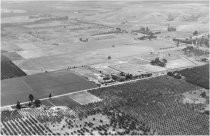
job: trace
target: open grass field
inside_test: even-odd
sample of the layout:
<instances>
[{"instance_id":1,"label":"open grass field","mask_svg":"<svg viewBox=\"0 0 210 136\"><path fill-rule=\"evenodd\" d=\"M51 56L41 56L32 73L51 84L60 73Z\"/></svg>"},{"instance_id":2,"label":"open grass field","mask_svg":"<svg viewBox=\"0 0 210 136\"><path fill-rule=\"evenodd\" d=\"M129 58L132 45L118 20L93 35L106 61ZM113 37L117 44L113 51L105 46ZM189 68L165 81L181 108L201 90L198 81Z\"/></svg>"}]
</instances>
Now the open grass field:
<instances>
[{"instance_id":1,"label":"open grass field","mask_svg":"<svg viewBox=\"0 0 210 136\"><path fill-rule=\"evenodd\" d=\"M10 59L3 55L1 55L1 80L6 79L17 77L26 76L26 73L24 72L13 63Z\"/></svg>"},{"instance_id":2,"label":"open grass field","mask_svg":"<svg viewBox=\"0 0 210 136\"><path fill-rule=\"evenodd\" d=\"M34 75L17 78L2 80L1 85L1 100L2 100L1 104L2 106L6 105L15 104L18 100L22 102L27 101L28 101L28 96L29 94L33 94L35 98L43 98L48 97L50 93L53 95L57 95L71 92L75 92L80 90L92 88L97 86L92 82L90 82L83 78L71 72L72 71L60 70L62 71L58 71L40 74L36 74Z\"/></svg>"},{"instance_id":3,"label":"open grass field","mask_svg":"<svg viewBox=\"0 0 210 136\"><path fill-rule=\"evenodd\" d=\"M116 86L112 86L107 88L103 88L95 90L90 90L89 92L97 96L107 102L113 103L110 105L115 105L120 110L126 113L126 114L134 116L137 119L142 122L148 123L149 126L159 134L166 135L195 135L199 134L208 135L209 133L209 125L208 118L209 118L207 114L203 114L197 111L198 107L205 107L205 105L199 105L201 104L191 106L188 104L183 104L182 100L182 96L187 92L191 92L198 89L203 89L195 85L189 83L183 80L178 80L168 76L161 76L155 78L144 80L138 81L134 83L125 84Z\"/></svg>"}]
</instances>

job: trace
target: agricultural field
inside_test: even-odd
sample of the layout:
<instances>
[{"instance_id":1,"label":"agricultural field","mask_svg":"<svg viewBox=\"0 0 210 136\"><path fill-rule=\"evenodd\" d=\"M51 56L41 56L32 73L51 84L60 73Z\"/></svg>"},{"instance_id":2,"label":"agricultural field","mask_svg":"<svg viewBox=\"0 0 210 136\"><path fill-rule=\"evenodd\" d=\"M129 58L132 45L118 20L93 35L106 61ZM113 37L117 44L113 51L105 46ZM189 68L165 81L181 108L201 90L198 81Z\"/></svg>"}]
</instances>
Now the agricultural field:
<instances>
[{"instance_id":1,"label":"agricultural field","mask_svg":"<svg viewBox=\"0 0 210 136\"><path fill-rule=\"evenodd\" d=\"M205 108L205 107L208 102L204 104L183 104L183 97L186 92L191 92L202 88L184 81L185 80L180 80L167 76L161 76L154 78L138 81L134 83L124 84L116 86L112 86L107 88L103 88L95 90L90 90L89 92L97 96L105 101L109 102L116 106L119 110L124 112L129 115L133 116L137 119L142 122L148 123L148 126L159 134L166 135L194 135L198 134L209 135L209 128L208 115L200 113L199 109ZM209 92L208 90L205 91Z\"/></svg>"},{"instance_id":2,"label":"agricultural field","mask_svg":"<svg viewBox=\"0 0 210 136\"><path fill-rule=\"evenodd\" d=\"M151 19L151 16L156 16L156 12L149 8L148 9L152 11L147 13L148 15L140 14L146 17L142 20L136 13L140 10L137 5L141 6L141 3L129 3L131 9L124 7L124 3L115 3L114 5L106 3L108 7L103 4L97 3L96 5L100 7L100 10L92 5L84 6L83 3L74 5L71 2L64 5L53 2L48 6L44 8L45 10L36 9L36 8L27 3L19 3L17 7L21 9L11 9L13 3L5 3L3 10L5 14L3 14L2 23L3 28L2 35L2 49L6 51L13 52L22 57L21 59L15 59L11 61L15 64L27 74L30 75L38 73L42 73L45 71L53 71L63 69L70 67L85 65L90 65L107 62L107 57L110 56L114 59L120 59L124 57L131 57L137 55L144 55L150 52L156 51L163 48L173 48L177 46L173 43L160 39L154 40L134 40L134 36L129 32L132 30L136 30L143 26L149 26L151 29L158 28L156 23L152 22L148 23L147 21ZM167 27L167 23L164 23L159 26L163 32ZM34 1L32 5L37 5L37 7L43 8L43 5ZM120 14L128 11L136 15L136 19L126 13ZM124 21L115 16L119 15L126 18ZM14 10L15 11L25 11L23 12L9 12ZM161 14L164 14L164 21L166 16L161 10ZM164 3L167 8L169 3ZM120 11L118 6L123 8ZM180 4L178 8L183 8ZM150 3L144 3L146 6ZM93 6L91 9L87 6ZM162 19L157 16L157 19ZM186 33L184 32L176 32L179 33ZM76 10L74 6L78 7Z\"/></svg>"},{"instance_id":3,"label":"agricultural field","mask_svg":"<svg viewBox=\"0 0 210 136\"><path fill-rule=\"evenodd\" d=\"M141 66L137 65L133 65L128 63L125 63L121 64L108 66L113 69L118 70L125 73L129 73L133 75L139 75L143 73L147 73L147 71L143 70L142 66L143 67L144 66L139 65Z\"/></svg>"},{"instance_id":4,"label":"agricultural field","mask_svg":"<svg viewBox=\"0 0 210 136\"><path fill-rule=\"evenodd\" d=\"M93 1L28 1L9 1L3 0L1 11L1 82L0 135L128 135L209 135L209 52L207 46L203 46L202 42L209 43L201 36L205 34L205 38L209 38L209 1L184 1L180 2L174 1L114 1L110 2L104 1L97 2ZM196 37L201 38L190 45L189 40ZM29 103L29 94L33 94L35 100ZM178 75L172 76L166 75L167 71ZM37 106L37 98L41 104Z\"/></svg>"},{"instance_id":5,"label":"agricultural field","mask_svg":"<svg viewBox=\"0 0 210 136\"><path fill-rule=\"evenodd\" d=\"M67 95L62 96L49 99L42 100L41 103L46 106L66 106L70 108L72 108L76 106L79 106L80 104L71 98L70 99L70 95L72 95L74 94L71 94Z\"/></svg>"},{"instance_id":6,"label":"agricultural field","mask_svg":"<svg viewBox=\"0 0 210 136\"><path fill-rule=\"evenodd\" d=\"M17 77L26 76L26 73L24 72L13 63L10 59L5 56L1 54L1 80L6 79Z\"/></svg>"},{"instance_id":7,"label":"agricultural field","mask_svg":"<svg viewBox=\"0 0 210 136\"><path fill-rule=\"evenodd\" d=\"M69 70L60 70L60 71L38 74L23 77L8 79L2 80L1 85L1 100L2 100L1 104L2 106L6 105L15 104L18 100L22 102L28 101L28 96L29 94L33 94L37 99L48 97L50 93L53 95L58 95L82 90L96 87L96 84L85 79L77 75L71 71Z\"/></svg>"},{"instance_id":8,"label":"agricultural field","mask_svg":"<svg viewBox=\"0 0 210 136\"><path fill-rule=\"evenodd\" d=\"M102 101L101 99L87 92L80 92L78 93L74 93L76 94L69 95L69 97L81 105L87 105L85 104L93 103L97 102Z\"/></svg>"},{"instance_id":9,"label":"agricultural field","mask_svg":"<svg viewBox=\"0 0 210 136\"><path fill-rule=\"evenodd\" d=\"M118 75L122 72L127 74L131 74L134 76L139 76L143 74L153 73L155 75L167 73L167 71L174 70L176 70L182 68L182 69L190 67L194 67L201 64L205 64L206 62L201 63L197 61L187 57L182 50L183 49L177 49L175 48L168 50L161 50L153 52L148 53L143 55L139 55L127 56L119 58L113 58L103 63L98 63L87 66L84 66L75 68L71 68L71 70L88 79L89 80L99 84L103 82L103 80L102 80L105 75L109 76L114 75ZM165 66L164 67L156 66L151 64L151 61L156 59L159 58L160 60L165 59L167 62Z\"/></svg>"},{"instance_id":10,"label":"agricultural field","mask_svg":"<svg viewBox=\"0 0 210 136\"><path fill-rule=\"evenodd\" d=\"M102 63L93 65L90 66L98 71L108 75L114 74L118 74L121 73L117 70L110 68L110 63Z\"/></svg>"},{"instance_id":11,"label":"agricultural field","mask_svg":"<svg viewBox=\"0 0 210 136\"><path fill-rule=\"evenodd\" d=\"M171 69L173 69L183 67L195 66L195 63L183 58L174 60L169 61L166 65L166 68Z\"/></svg>"},{"instance_id":12,"label":"agricultural field","mask_svg":"<svg viewBox=\"0 0 210 136\"><path fill-rule=\"evenodd\" d=\"M183 76L184 76L186 81L191 83L194 84L195 84L204 88L209 89L209 64L207 64L205 65L196 67L182 70L178 72Z\"/></svg>"},{"instance_id":13,"label":"agricultural field","mask_svg":"<svg viewBox=\"0 0 210 136\"><path fill-rule=\"evenodd\" d=\"M86 66L82 67L80 67L71 69L72 71L85 78L89 80L90 81L97 83L95 84L99 83L99 80L102 79L103 75L103 74L96 70L90 67Z\"/></svg>"},{"instance_id":14,"label":"agricultural field","mask_svg":"<svg viewBox=\"0 0 210 136\"><path fill-rule=\"evenodd\" d=\"M2 52L2 56L4 56L8 58L8 59L12 61L17 60L19 60L24 59L22 57L15 52ZM5 57L2 57L2 61L3 59Z\"/></svg>"},{"instance_id":15,"label":"agricultural field","mask_svg":"<svg viewBox=\"0 0 210 136\"><path fill-rule=\"evenodd\" d=\"M155 134L174 135L194 135L198 134L208 135L209 133L208 114L202 111L209 102L207 100L209 90L203 89L195 85L188 83L183 80L179 80L168 76L161 76L155 78L147 79L135 82L113 86L90 90L87 92L77 93L59 97L44 100L41 107L37 108L24 108L20 110L10 110L6 109L1 112L1 134L14 135L23 134L44 135L48 134L63 135L79 135L77 134L84 135L88 134L95 135L102 135L123 134L138 135L142 134L147 135ZM82 104L73 100L82 94L90 98L95 97L99 97L103 101L90 101L90 103ZM196 97L201 95L204 91L207 95L202 98ZM197 101L191 102L197 98Z\"/></svg>"},{"instance_id":16,"label":"agricultural field","mask_svg":"<svg viewBox=\"0 0 210 136\"><path fill-rule=\"evenodd\" d=\"M12 110L7 110L1 111L1 125L0 123L1 129L1 135L115 135L125 134L130 135L138 135L142 134L147 135L154 134L155 132L151 130L144 124L138 121L134 118L114 108L110 108L108 109L98 105L99 104L90 104L83 106L77 106L72 109L64 106L60 106L48 107L43 106L39 108L30 109Z\"/></svg>"}]
</instances>

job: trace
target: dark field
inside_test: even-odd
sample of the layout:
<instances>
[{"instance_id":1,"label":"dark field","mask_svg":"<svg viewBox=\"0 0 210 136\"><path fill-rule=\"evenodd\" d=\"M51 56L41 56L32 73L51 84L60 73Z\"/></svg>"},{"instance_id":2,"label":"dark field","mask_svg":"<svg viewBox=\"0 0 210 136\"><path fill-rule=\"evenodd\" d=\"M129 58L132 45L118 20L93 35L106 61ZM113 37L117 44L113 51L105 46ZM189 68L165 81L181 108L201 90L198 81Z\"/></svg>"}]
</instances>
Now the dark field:
<instances>
[{"instance_id":1,"label":"dark field","mask_svg":"<svg viewBox=\"0 0 210 136\"><path fill-rule=\"evenodd\" d=\"M43 98L48 97L50 93L53 95L58 95L67 93L74 92L85 89L93 88L97 85L93 83L88 81L81 77L71 72L64 70L60 71L46 73L38 74L22 77L10 79L3 80L1 83L1 99L2 103L1 104L2 106L6 105L15 104L18 100L22 102L27 101L28 101L28 96L31 92L35 97L36 98Z\"/></svg>"},{"instance_id":2,"label":"dark field","mask_svg":"<svg viewBox=\"0 0 210 136\"><path fill-rule=\"evenodd\" d=\"M13 63L10 59L3 55L1 55L1 80L6 79L17 77L26 76L26 73L24 72Z\"/></svg>"},{"instance_id":3,"label":"dark field","mask_svg":"<svg viewBox=\"0 0 210 136\"><path fill-rule=\"evenodd\" d=\"M93 90L89 91L91 93L99 97L114 107L116 107L123 112L129 115L133 116L140 121L148 125L151 129L156 130L158 134L165 135L199 135L197 134L205 135L209 135L209 128L208 115L202 114L194 110L200 105L194 105L195 107L189 106L191 105L186 105L181 102L182 94L186 92L201 88L183 80L179 80L168 76L162 76L146 80L142 80L135 83L126 84Z\"/></svg>"},{"instance_id":4,"label":"dark field","mask_svg":"<svg viewBox=\"0 0 210 136\"><path fill-rule=\"evenodd\" d=\"M179 71L181 74L181 75L185 76L187 82L189 82L193 84L195 84L204 88L209 89L209 64L206 65L197 67L196 67L188 69L186 69Z\"/></svg>"}]
</instances>

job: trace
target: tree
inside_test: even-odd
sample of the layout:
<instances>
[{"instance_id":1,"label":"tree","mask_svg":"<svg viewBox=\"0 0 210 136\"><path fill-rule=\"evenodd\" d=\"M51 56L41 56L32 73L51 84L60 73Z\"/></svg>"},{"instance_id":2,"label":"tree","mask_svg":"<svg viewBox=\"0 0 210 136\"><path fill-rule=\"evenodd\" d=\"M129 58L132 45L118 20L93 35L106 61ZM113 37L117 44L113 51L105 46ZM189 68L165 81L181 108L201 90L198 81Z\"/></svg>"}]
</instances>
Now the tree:
<instances>
[{"instance_id":1,"label":"tree","mask_svg":"<svg viewBox=\"0 0 210 136\"><path fill-rule=\"evenodd\" d=\"M121 29L120 28L116 28L117 33L118 32L121 32Z\"/></svg>"},{"instance_id":2,"label":"tree","mask_svg":"<svg viewBox=\"0 0 210 136\"><path fill-rule=\"evenodd\" d=\"M163 63L167 63L167 60L166 59L162 59Z\"/></svg>"},{"instance_id":3,"label":"tree","mask_svg":"<svg viewBox=\"0 0 210 136\"><path fill-rule=\"evenodd\" d=\"M152 60L150 63L153 65L155 65L155 60Z\"/></svg>"},{"instance_id":4,"label":"tree","mask_svg":"<svg viewBox=\"0 0 210 136\"><path fill-rule=\"evenodd\" d=\"M206 98L206 92L203 92L199 95L204 98L205 96Z\"/></svg>"},{"instance_id":5,"label":"tree","mask_svg":"<svg viewBox=\"0 0 210 136\"><path fill-rule=\"evenodd\" d=\"M160 67L165 67L165 66L167 62L166 58L165 60L164 58L161 62L158 56L157 59L156 57L154 61L153 59L150 63L153 65L162 66Z\"/></svg>"},{"instance_id":6,"label":"tree","mask_svg":"<svg viewBox=\"0 0 210 136\"><path fill-rule=\"evenodd\" d=\"M148 27L146 27L146 33L150 33L148 32L150 31Z\"/></svg>"},{"instance_id":7,"label":"tree","mask_svg":"<svg viewBox=\"0 0 210 136\"><path fill-rule=\"evenodd\" d=\"M19 101L17 101L16 108L17 109L21 109L21 106Z\"/></svg>"},{"instance_id":8,"label":"tree","mask_svg":"<svg viewBox=\"0 0 210 136\"><path fill-rule=\"evenodd\" d=\"M31 94L29 94L29 101L33 102L34 98L35 97Z\"/></svg>"},{"instance_id":9,"label":"tree","mask_svg":"<svg viewBox=\"0 0 210 136\"><path fill-rule=\"evenodd\" d=\"M155 62L159 62L160 61L158 56L156 59L155 57Z\"/></svg>"},{"instance_id":10,"label":"tree","mask_svg":"<svg viewBox=\"0 0 210 136\"><path fill-rule=\"evenodd\" d=\"M168 72L167 75L169 76L173 76L173 73L172 72Z\"/></svg>"},{"instance_id":11,"label":"tree","mask_svg":"<svg viewBox=\"0 0 210 136\"><path fill-rule=\"evenodd\" d=\"M49 95L49 98L53 97L52 96L51 92Z\"/></svg>"},{"instance_id":12,"label":"tree","mask_svg":"<svg viewBox=\"0 0 210 136\"><path fill-rule=\"evenodd\" d=\"M176 44L177 48L179 45L179 41L177 41Z\"/></svg>"},{"instance_id":13,"label":"tree","mask_svg":"<svg viewBox=\"0 0 210 136\"><path fill-rule=\"evenodd\" d=\"M125 76L125 73L124 72L120 72L120 76Z\"/></svg>"},{"instance_id":14,"label":"tree","mask_svg":"<svg viewBox=\"0 0 210 136\"><path fill-rule=\"evenodd\" d=\"M28 106L31 107L32 103L30 102L29 101Z\"/></svg>"},{"instance_id":15,"label":"tree","mask_svg":"<svg viewBox=\"0 0 210 136\"><path fill-rule=\"evenodd\" d=\"M198 31L194 31L193 34L193 35L197 35L198 33Z\"/></svg>"},{"instance_id":16,"label":"tree","mask_svg":"<svg viewBox=\"0 0 210 136\"><path fill-rule=\"evenodd\" d=\"M151 33L148 38L150 41L152 39L153 35Z\"/></svg>"},{"instance_id":17,"label":"tree","mask_svg":"<svg viewBox=\"0 0 210 136\"><path fill-rule=\"evenodd\" d=\"M132 79L133 75L131 74L126 74L126 77L125 75L126 80L131 79Z\"/></svg>"},{"instance_id":18,"label":"tree","mask_svg":"<svg viewBox=\"0 0 210 136\"><path fill-rule=\"evenodd\" d=\"M34 103L36 107L40 107L41 103L42 102L38 99L37 98L34 102Z\"/></svg>"},{"instance_id":19,"label":"tree","mask_svg":"<svg viewBox=\"0 0 210 136\"><path fill-rule=\"evenodd\" d=\"M144 27L141 27L140 30L140 32L146 33L144 32L146 31Z\"/></svg>"}]
</instances>

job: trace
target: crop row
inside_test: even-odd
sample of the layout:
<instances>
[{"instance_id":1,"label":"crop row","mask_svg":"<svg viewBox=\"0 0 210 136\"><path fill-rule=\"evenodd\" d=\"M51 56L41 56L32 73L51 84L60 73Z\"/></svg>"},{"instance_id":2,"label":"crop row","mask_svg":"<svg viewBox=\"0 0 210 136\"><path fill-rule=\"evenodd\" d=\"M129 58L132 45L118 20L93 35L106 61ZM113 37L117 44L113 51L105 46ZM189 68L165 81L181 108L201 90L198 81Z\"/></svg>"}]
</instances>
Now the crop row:
<instances>
[{"instance_id":1,"label":"crop row","mask_svg":"<svg viewBox=\"0 0 210 136\"><path fill-rule=\"evenodd\" d=\"M185 77L186 81L200 86L204 88L209 89L209 64L208 64L201 66L188 69L185 69L178 72L182 74L181 75Z\"/></svg>"},{"instance_id":2,"label":"crop row","mask_svg":"<svg viewBox=\"0 0 210 136\"><path fill-rule=\"evenodd\" d=\"M99 97L105 101L124 100L120 102L117 106L118 109L129 115L134 117L140 121L148 125L152 129L158 132L158 134L170 135L170 134L174 135L197 134L202 134L206 135L209 134L208 129L209 125L208 120L208 116L197 112L191 107L186 105L182 104L181 99L183 93L187 91L191 91L199 88L192 84L187 83L183 80L179 80L168 76L162 76L155 78L146 80L142 80L135 83L125 84L117 86L113 86L108 88L102 88L98 90L94 90L88 91L91 93Z\"/></svg>"}]
</instances>

